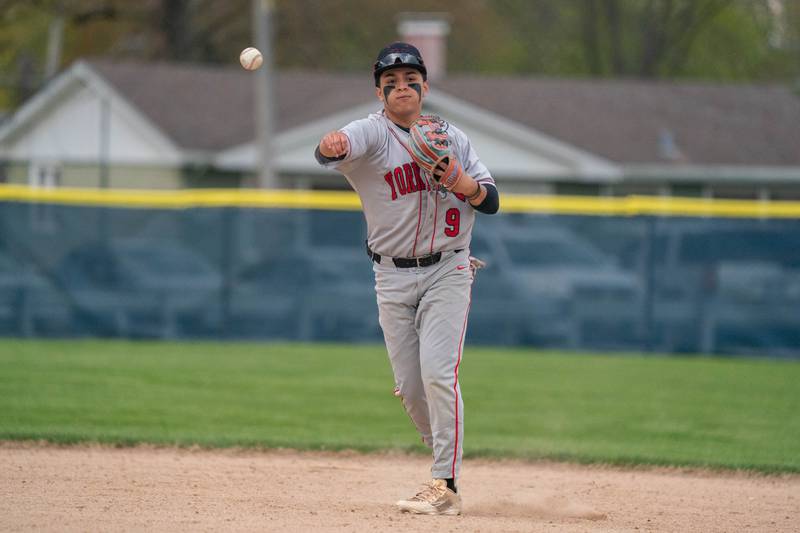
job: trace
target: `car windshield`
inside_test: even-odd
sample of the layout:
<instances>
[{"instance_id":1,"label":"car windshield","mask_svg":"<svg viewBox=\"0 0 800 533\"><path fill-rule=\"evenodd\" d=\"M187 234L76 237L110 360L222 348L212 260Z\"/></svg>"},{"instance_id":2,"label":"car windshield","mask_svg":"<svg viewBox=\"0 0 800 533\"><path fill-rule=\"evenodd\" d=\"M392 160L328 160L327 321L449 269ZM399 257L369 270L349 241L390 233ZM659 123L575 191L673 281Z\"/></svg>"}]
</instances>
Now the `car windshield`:
<instances>
[{"instance_id":1,"label":"car windshield","mask_svg":"<svg viewBox=\"0 0 800 533\"><path fill-rule=\"evenodd\" d=\"M0 272L7 273L22 273L22 267L14 260L11 257L0 254Z\"/></svg>"},{"instance_id":2,"label":"car windshield","mask_svg":"<svg viewBox=\"0 0 800 533\"><path fill-rule=\"evenodd\" d=\"M323 262L319 262L315 263L312 276L314 280L318 282L337 283L348 281L356 281L367 280L369 271L368 264L359 254L357 257L333 257Z\"/></svg>"},{"instance_id":3,"label":"car windshield","mask_svg":"<svg viewBox=\"0 0 800 533\"><path fill-rule=\"evenodd\" d=\"M191 256L180 252L163 249L130 248L123 251L121 258L136 270L134 271L153 273L162 276L185 275L202 275L207 274L204 264Z\"/></svg>"},{"instance_id":4,"label":"car windshield","mask_svg":"<svg viewBox=\"0 0 800 533\"><path fill-rule=\"evenodd\" d=\"M540 240L518 239L509 238L504 240L511 260L516 266L527 267L581 266L586 267L593 267L607 265L608 261L601 255L597 254L594 250L582 247L578 244L555 240Z\"/></svg>"}]
</instances>

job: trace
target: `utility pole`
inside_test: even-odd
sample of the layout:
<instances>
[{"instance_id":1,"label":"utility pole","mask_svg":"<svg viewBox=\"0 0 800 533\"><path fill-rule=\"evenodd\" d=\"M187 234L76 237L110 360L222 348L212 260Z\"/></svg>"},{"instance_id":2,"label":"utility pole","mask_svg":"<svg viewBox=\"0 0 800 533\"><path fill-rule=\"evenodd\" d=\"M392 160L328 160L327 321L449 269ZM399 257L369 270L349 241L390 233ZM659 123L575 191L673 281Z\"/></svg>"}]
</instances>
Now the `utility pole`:
<instances>
[{"instance_id":1,"label":"utility pole","mask_svg":"<svg viewBox=\"0 0 800 533\"><path fill-rule=\"evenodd\" d=\"M47 48L45 71L45 80L51 79L58 71L60 66L62 53L65 18L65 12L64 1L55 4L55 12L49 26Z\"/></svg>"},{"instance_id":2,"label":"utility pole","mask_svg":"<svg viewBox=\"0 0 800 533\"><path fill-rule=\"evenodd\" d=\"M110 168L110 146L111 124L111 111L109 97L105 94L100 94L100 113L99 136L99 187L107 190L110 186L109 166Z\"/></svg>"},{"instance_id":3,"label":"utility pole","mask_svg":"<svg viewBox=\"0 0 800 533\"><path fill-rule=\"evenodd\" d=\"M274 145L274 140L276 128L274 107L275 91L273 60L273 45L272 17L274 10L274 0L253 0L253 31L256 42L255 46L262 52L263 64L256 72L256 143L258 154L258 186L265 189L278 188L278 182L275 170Z\"/></svg>"}]
</instances>

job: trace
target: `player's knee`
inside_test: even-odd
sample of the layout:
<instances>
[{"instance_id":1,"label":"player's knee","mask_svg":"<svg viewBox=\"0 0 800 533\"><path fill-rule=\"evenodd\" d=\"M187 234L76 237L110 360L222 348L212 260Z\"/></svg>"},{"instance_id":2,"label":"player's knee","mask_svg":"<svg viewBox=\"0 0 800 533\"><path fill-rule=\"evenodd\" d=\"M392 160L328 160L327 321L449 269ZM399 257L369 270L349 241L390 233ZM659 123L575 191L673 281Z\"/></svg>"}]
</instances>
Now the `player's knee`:
<instances>
[{"instance_id":1,"label":"player's knee","mask_svg":"<svg viewBox=\"0 0 800 533\"><path fill-rule=\"evenodd\" d=\"M422 369L421 376L422 374L422 380L425 386L426 390L448 388L452 388L453 375L451 372L449 375L442 372L437 369L432 368L428 369Z\"/></svg>"}]
</instances>

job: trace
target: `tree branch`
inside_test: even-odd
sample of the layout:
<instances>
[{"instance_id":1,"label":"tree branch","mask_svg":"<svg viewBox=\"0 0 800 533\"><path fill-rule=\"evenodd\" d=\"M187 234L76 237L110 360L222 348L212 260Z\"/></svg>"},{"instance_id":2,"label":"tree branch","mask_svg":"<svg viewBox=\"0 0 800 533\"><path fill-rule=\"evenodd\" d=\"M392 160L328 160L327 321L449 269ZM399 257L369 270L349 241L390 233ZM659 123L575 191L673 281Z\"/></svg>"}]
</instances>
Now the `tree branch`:
<instances>
[{"instance_id":1,"label":"tree branch","mask_svg":"<svg viewBox=\"0 0 800 533\"><path fill-rule=\"evenodd\" d=\"M619 0L604 0L606 18L609 36L609 48L612 71L618 75L628 74L627 62L622 44L623 31L620 11Z\"/></svg>"},{"instance_id":2,"label":"tree branch","mask_svg":"<svg viewBox=\"0 0 800 533\"><path fill-rule=\"evenodd\" d=\"M677 27L673 28L674 35L671 40L673 44L666 59L665 75L674 75L680 72L688 60L691 48L699 34L706 29L709 23L732 4L732 0L709 0L701 5L685 6L683 12L676 17L678 21Z\"/></svg>"},{"instance_id":3,"label":"tree branch","mask_svg":"<svg viewBox=\"0 0 800 533\"><path fill-rule=\"evenodd\" d=\"M651 0L646 7L641 18L642 38L642 53L640 57L639 70L640 75L647 78L657 77L658 71L658 66L662 61L669 43L666 29L674 15L674 5L673 0ZM659 3L661 9L657 9Z\"/></svg>"},{"instance_id":4,"label":"tree branch","mask_svg":"<svg viewBox=\"0 0 800 533\"><path fill-rule=\"evenodd\" d=\"M586 0L586 8L583 12L582 21L582 32L584 53L590 73L595 76L599 76L604 74L603 62L600 52L600 48L598 26L598 17L597 0Z\"/></svg>"}]
</instances>

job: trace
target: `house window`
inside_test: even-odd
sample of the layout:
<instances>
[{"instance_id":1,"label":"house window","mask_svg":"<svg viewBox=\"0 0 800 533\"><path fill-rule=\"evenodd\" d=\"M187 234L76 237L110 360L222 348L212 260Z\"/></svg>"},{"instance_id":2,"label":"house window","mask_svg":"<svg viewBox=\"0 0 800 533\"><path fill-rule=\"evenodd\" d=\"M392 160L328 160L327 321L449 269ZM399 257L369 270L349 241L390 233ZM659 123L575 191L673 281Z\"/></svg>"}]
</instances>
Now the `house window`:
<instances>
[{"instance_id":1,"label":"house window","mask_svg":"<svg viewBox=\"0 0 800 533\"><path fill-rule=\"evenodd\" d=\"M58 187L61 182L62 169L60 164L55 162L32 162L29 167L29 185L33 187L51 188Z\"/></svg>"}]
</instances>

